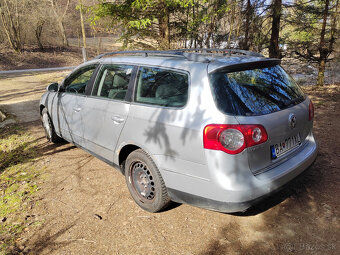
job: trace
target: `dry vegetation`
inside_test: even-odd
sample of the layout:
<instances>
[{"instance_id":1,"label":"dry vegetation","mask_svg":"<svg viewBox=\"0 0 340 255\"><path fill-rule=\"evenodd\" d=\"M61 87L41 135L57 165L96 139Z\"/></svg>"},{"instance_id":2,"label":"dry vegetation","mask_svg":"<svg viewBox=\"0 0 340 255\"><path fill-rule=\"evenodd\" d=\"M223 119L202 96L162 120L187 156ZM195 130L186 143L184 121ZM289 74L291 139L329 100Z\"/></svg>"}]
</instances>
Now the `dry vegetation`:
<instances>
[{"instance_id":1,"label":"dry vegetation","mask_svg":"<svg viewBox=\"0 0 340 255\"><path fill-rule=\"evenodd\" d=\"M29 69L36 68L59 67L76 66L82 63L83 60L82 57L81 49L74 47L63 48L61 47L56 47L46 48L44 52L41 51L33 47L27 47L20 55L14 51L4 47L0 48L0 70L12 70ZM93 50L88 50L89 58L93 57L95 53Z\"/></svg>"}]
</instances>

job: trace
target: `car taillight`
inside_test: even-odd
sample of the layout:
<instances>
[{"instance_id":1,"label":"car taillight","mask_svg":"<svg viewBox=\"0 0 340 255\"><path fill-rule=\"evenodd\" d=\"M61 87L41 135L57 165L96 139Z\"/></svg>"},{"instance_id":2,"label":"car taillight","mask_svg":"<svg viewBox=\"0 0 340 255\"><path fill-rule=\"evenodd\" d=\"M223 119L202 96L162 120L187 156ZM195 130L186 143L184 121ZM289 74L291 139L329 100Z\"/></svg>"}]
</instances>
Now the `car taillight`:
<instances>
[{"instance_id":1,"label":"car taillight","mask_svg":"<svg viewBox=\"0 0 340 255\"><path fill-rule=\"evenodd\" d=\"M312 102L310 99L309 108L309 120L313 120L314 118L314 107Z\"/></svg>"},{"instance_id":2,"label":"car taillight","mask_svg":"<svg viewBox=\"0 0 340 255\"><path fill-rule=\"evenodd\" d=\"M263 143L267 141L268 137L267 133L265 129L262 125L227 125L211 124L204 127L203 137L204 149L220 150L230 154L237 154L241 152L246 148Z\"/></svg>"}]
</instances>

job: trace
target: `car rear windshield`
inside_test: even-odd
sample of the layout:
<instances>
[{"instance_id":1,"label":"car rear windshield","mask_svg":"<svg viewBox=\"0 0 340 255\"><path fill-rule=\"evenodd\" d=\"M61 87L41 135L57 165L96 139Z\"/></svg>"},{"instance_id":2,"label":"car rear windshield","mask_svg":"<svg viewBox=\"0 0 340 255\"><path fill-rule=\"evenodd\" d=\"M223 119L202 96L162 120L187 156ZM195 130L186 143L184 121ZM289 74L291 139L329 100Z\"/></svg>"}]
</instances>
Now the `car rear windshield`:
<instances>
[{"instance_id":1,"label":"car rear windshield","mask_svg":"<svg viewBox=\"0 0 340 255\"><path fill-rule=\"evenodd\" d=\"M282 110L302 102L306 98L301 89L291 77L278 65L274 66L256 69L231 72L225 71L217 71L209 75L209 77L217 107L223 112L227 114L247 116L268 114L277 111Z\"/></svg>"}]
</instances>

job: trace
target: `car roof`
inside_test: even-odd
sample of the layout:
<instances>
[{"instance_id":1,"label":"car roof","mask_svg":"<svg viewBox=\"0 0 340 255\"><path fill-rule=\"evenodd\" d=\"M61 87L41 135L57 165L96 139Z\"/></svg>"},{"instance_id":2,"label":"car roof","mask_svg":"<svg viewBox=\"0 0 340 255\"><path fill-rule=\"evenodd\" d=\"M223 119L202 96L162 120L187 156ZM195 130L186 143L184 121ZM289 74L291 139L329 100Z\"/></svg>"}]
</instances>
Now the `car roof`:
<instances>
[{"instance_id":1,"label":"car roof","mask_svg":"<svg viewBox=\"0 0 340 255\"><path fill-rule=\"evenodd\" d=\"M101 59L101 63L105 64L116 63L120 63L136 65L152 66L159 67L165 67L169 68L189 71L193 69L195 66L204 64L207 65L207 63L198 62L194 62L181 57L161 56L147 56L149 57L141 56L116 56L118 57L113 57L105 58Z\"/></svg>"},{"instance_id":2,"label":"car roof","mask_svg":"<svg viewBox=\"0 0 340 255\"><path fill-rule=\"evenodd\" d=\"M221 69L232 70L233 67L238 68L242 67L249 68L253 66L262 66L275 65L280 63L280 60L271 58L266 58L262 55L258 53L243 50L225 49L181 49L183 50L160 51L124 51L104 53L98 56L93 60L87 63L98 62L105 64L115 63L137 65L143 65L159 67L164 67L182 70L190 71L198 65L206 65L208 73L214 72ZM207 51L211 52L216 51L221 51L224 53L222 54L207 53ZM187 51L202 51L198 52L188 53ZM229 54L225 53L229 50Z\"/></svg>"}]
</instances>

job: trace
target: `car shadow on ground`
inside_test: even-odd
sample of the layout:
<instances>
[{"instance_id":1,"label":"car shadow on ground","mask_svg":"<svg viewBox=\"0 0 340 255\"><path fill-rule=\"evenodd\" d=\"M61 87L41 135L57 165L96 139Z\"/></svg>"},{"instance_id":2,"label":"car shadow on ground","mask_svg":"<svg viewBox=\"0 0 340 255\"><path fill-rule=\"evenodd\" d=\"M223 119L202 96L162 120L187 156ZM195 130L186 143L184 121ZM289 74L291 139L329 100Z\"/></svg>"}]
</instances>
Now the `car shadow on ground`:
<instances>
[{"instance_id":1,"label":"car shadow on ground","mask_svg":"<svg viewBox=\"0 0 340 255\"><path fill-rule=\"evenodd\" d=\"M56 154L54 153L58 153L71 150L77 148L76 146L65 141L63 141L59 143L54 144L49 142L50 141L47 141L43 143L36 146L36 147L42 155L46 156ZM40 139L46 139L45 137L41 137Z\"/></svg>"},{"instance_id":2,"label":"car shadow on ground","mask_svg":"<svg viewBox=\"0 0 340 255\"><path fill-rule=\"evenodd\" d=\"M227 224L220 228L218 234L208 242L207 247L200 254L278 254L285 254L289 253L300 254L337 254L336 251L338 224L334 223L334 217L336 217L336 209L332 208L336 202L336 197L325 200L324 194L337 193L334 189L335 185L331 186L323 169L328 165L327 157L322 153L320 153L314 164L279 191L261 202L252 207L244 213L240 213L228 214L239 218L235 221ZM247 225L242 224L243 221L247 221ZM241 237L245 235L245 239Z\"/></svg>"}]
</instances>

